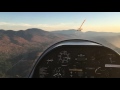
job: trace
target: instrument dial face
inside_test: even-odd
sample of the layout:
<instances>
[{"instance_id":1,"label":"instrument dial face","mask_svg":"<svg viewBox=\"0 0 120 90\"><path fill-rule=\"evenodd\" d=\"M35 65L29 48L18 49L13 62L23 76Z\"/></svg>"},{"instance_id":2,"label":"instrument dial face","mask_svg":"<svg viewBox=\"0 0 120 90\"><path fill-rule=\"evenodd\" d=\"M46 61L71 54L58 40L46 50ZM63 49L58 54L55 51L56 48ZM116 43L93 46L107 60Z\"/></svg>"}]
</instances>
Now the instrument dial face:
<instances>
[{"instance_id":1,"label":"instrument dial face","mask_svg":"<svg viewBox=\"0 0 120 90\"><path fill-rule=\"evenodd\" d=\"M54 69L53 72L53 77L58 78L63 78L65 75L65 71L60 67L58 67Z\"/></svg>"},{"instance_id":2,"label":"instrument dial face","mask_svg":"<svg viewBox=\"0 0 120 90\"><path fill-rule=\"evenodd\" d=\"M58 56L58 61L59 59L58 63L61 63L62 66L67 66L67 65L69 62L71 58L70 57L70 53L69 53L66 51L61 51Z\"/></svg>"}]
</instances>

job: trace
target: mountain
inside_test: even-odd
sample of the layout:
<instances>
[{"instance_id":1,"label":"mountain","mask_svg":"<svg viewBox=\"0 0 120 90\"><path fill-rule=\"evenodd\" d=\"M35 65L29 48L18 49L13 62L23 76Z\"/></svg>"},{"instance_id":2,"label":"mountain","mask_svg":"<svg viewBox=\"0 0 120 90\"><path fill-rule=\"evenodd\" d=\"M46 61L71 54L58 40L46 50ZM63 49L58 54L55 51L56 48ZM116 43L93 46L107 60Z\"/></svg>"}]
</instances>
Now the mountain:
<instances>
[{"instance_id":1,"label":"mountain","mask_svg":"<svg viewBox=\"0 0 120 90\"><path fill-rule=\"evenodd\" d=\"M113 36L120 35L120 33L108 32L95 32L93 31L81 32L74 29L71 29L67 30L62 30L56 31L52 31L52 33L62 34L67 35L71 35L72 34L73 35L77 33L81 34L85 34L87 36Z\"/></svg>"},{"instance_id":2,"label":"mountain","mask_svg":"<svg viewBox=\"0 0 120 90\"><path fill-rule=\"evenodd\" d=\"M29 28L31 29L15 31L11 30L0 30L0 77L6 77L8 76L4 76L6 71L8 74L6 75L14 76L16 75L17 71L22 70L19 74L20 75L23 77L25 75L22 67L17 68L17 70L13 70L16 68L16 64L18 66L21 62L26 61L28 62L22 66L27 66L27 67L23 69L25 69L27 70L27 74L28 73L32 64L44 50L51 45L61 40L66 39L67 39L67 36L63 35L55 34L51 32L45 31L41 29L33 28ZM31 64L27 64L30 63L32 63ZM21 72L22 74L22 75L20 74ZM14 73L15 75L13 75Z\"/></svg>"},{"instance_id":3,"label":"mountain","mask_svg":"<svg viewBox=\"0 0 120 90\"><path fill-rule=\"evenodd\" d=\"M29 28L31 29L15 31L11 30L5 30L1 29L0 32L0 77L24 77L30 72L31 68L31 67L36 60L42 53L45 49L46 49L51 45L59 41L67 39L83 39L92 40L96 42L100 43L117 51L120 53L120 33L104 32L95 32L91 31L87 32L80 32L73 29L68 30L54 31L49 32L41 29L35 28Z\"/></svg>"},{"instance_id":4,"label":"mountain","mask_svg":"<svg viewBox=\"0 0 120 90\"><path fill-rule=\"evenodd\" d=\"M76 33L74 32L78 32L74 29L71 29L67 30L62 30L56 31L52 31L52 33L62 34L67 35L71 35ZM81 31L80 33L82 33Z\"/></svg>"}]
</instances>

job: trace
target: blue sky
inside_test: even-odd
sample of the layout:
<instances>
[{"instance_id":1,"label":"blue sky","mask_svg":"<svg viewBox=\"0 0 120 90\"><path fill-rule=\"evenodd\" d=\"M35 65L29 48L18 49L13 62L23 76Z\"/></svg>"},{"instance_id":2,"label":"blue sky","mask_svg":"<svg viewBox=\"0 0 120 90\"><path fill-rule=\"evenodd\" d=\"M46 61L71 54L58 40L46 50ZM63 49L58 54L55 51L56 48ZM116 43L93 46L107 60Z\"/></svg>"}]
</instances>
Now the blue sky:
<instances>
[{"instance_id":1,"label":"blue sky","mask_svg":"<svg viewBox=\"0 0 120 90\"><path fill-rule=\"evenodd\" d=\"M40 28L47 31L62 30L72 29L76 29L79 28L84 19L86 19L86 22L83 24L82 29L83 27L83 32L90 31L96 31L115 32L120 32L120 12L0 12L0 29L4 29L6 30L10 29L15 30L24 30L28 28Z\"/></svg>"}]
</instances>

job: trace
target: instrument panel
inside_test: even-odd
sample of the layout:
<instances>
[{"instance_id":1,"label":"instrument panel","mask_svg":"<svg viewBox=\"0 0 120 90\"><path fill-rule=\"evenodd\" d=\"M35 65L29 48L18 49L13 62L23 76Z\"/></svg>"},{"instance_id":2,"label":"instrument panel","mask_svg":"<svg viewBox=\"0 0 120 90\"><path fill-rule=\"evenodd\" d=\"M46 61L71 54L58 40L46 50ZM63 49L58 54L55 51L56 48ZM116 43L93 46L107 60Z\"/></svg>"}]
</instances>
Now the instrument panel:
<instances>
[{"instance_id":1,"label":"instrument panel","mask_svg":"<svg viewBox=\"0 0 120 90\"><path fill-rule=\"evenodd\" d=\"M35 71L34 69L34 73L33 77L36 78L119 78L120 76L120 58L119 54L118 54L112 50L108 48L103 46L91 45L63 45L56 48L55 48L50 51L43 57L42 58L37 65Z\"/></svg>"}]
</instances>

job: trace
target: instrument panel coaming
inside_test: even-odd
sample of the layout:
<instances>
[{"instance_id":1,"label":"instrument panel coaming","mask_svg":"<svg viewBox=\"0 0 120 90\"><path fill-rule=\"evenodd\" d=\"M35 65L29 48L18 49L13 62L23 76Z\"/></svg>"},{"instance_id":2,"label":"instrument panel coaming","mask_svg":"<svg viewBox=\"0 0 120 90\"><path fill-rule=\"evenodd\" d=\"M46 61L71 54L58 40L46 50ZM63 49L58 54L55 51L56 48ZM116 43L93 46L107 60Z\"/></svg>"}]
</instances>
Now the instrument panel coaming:
<instances>
[{"instance_id":1,"label":"instrument panel coaming","mask_svg":"<svg viewBox=\"0 0 120 90\"><path fill-rule=\"evenodd\" d=\"M109 78L120 77L120 56L115 52L110 49L103 46L91 45L63 45L56 48L55 48L46 54L40 61L37 66L37 68L35 72L37 73L36 76L36 77L43 78Z\"/></svg>"}]
</instances>

